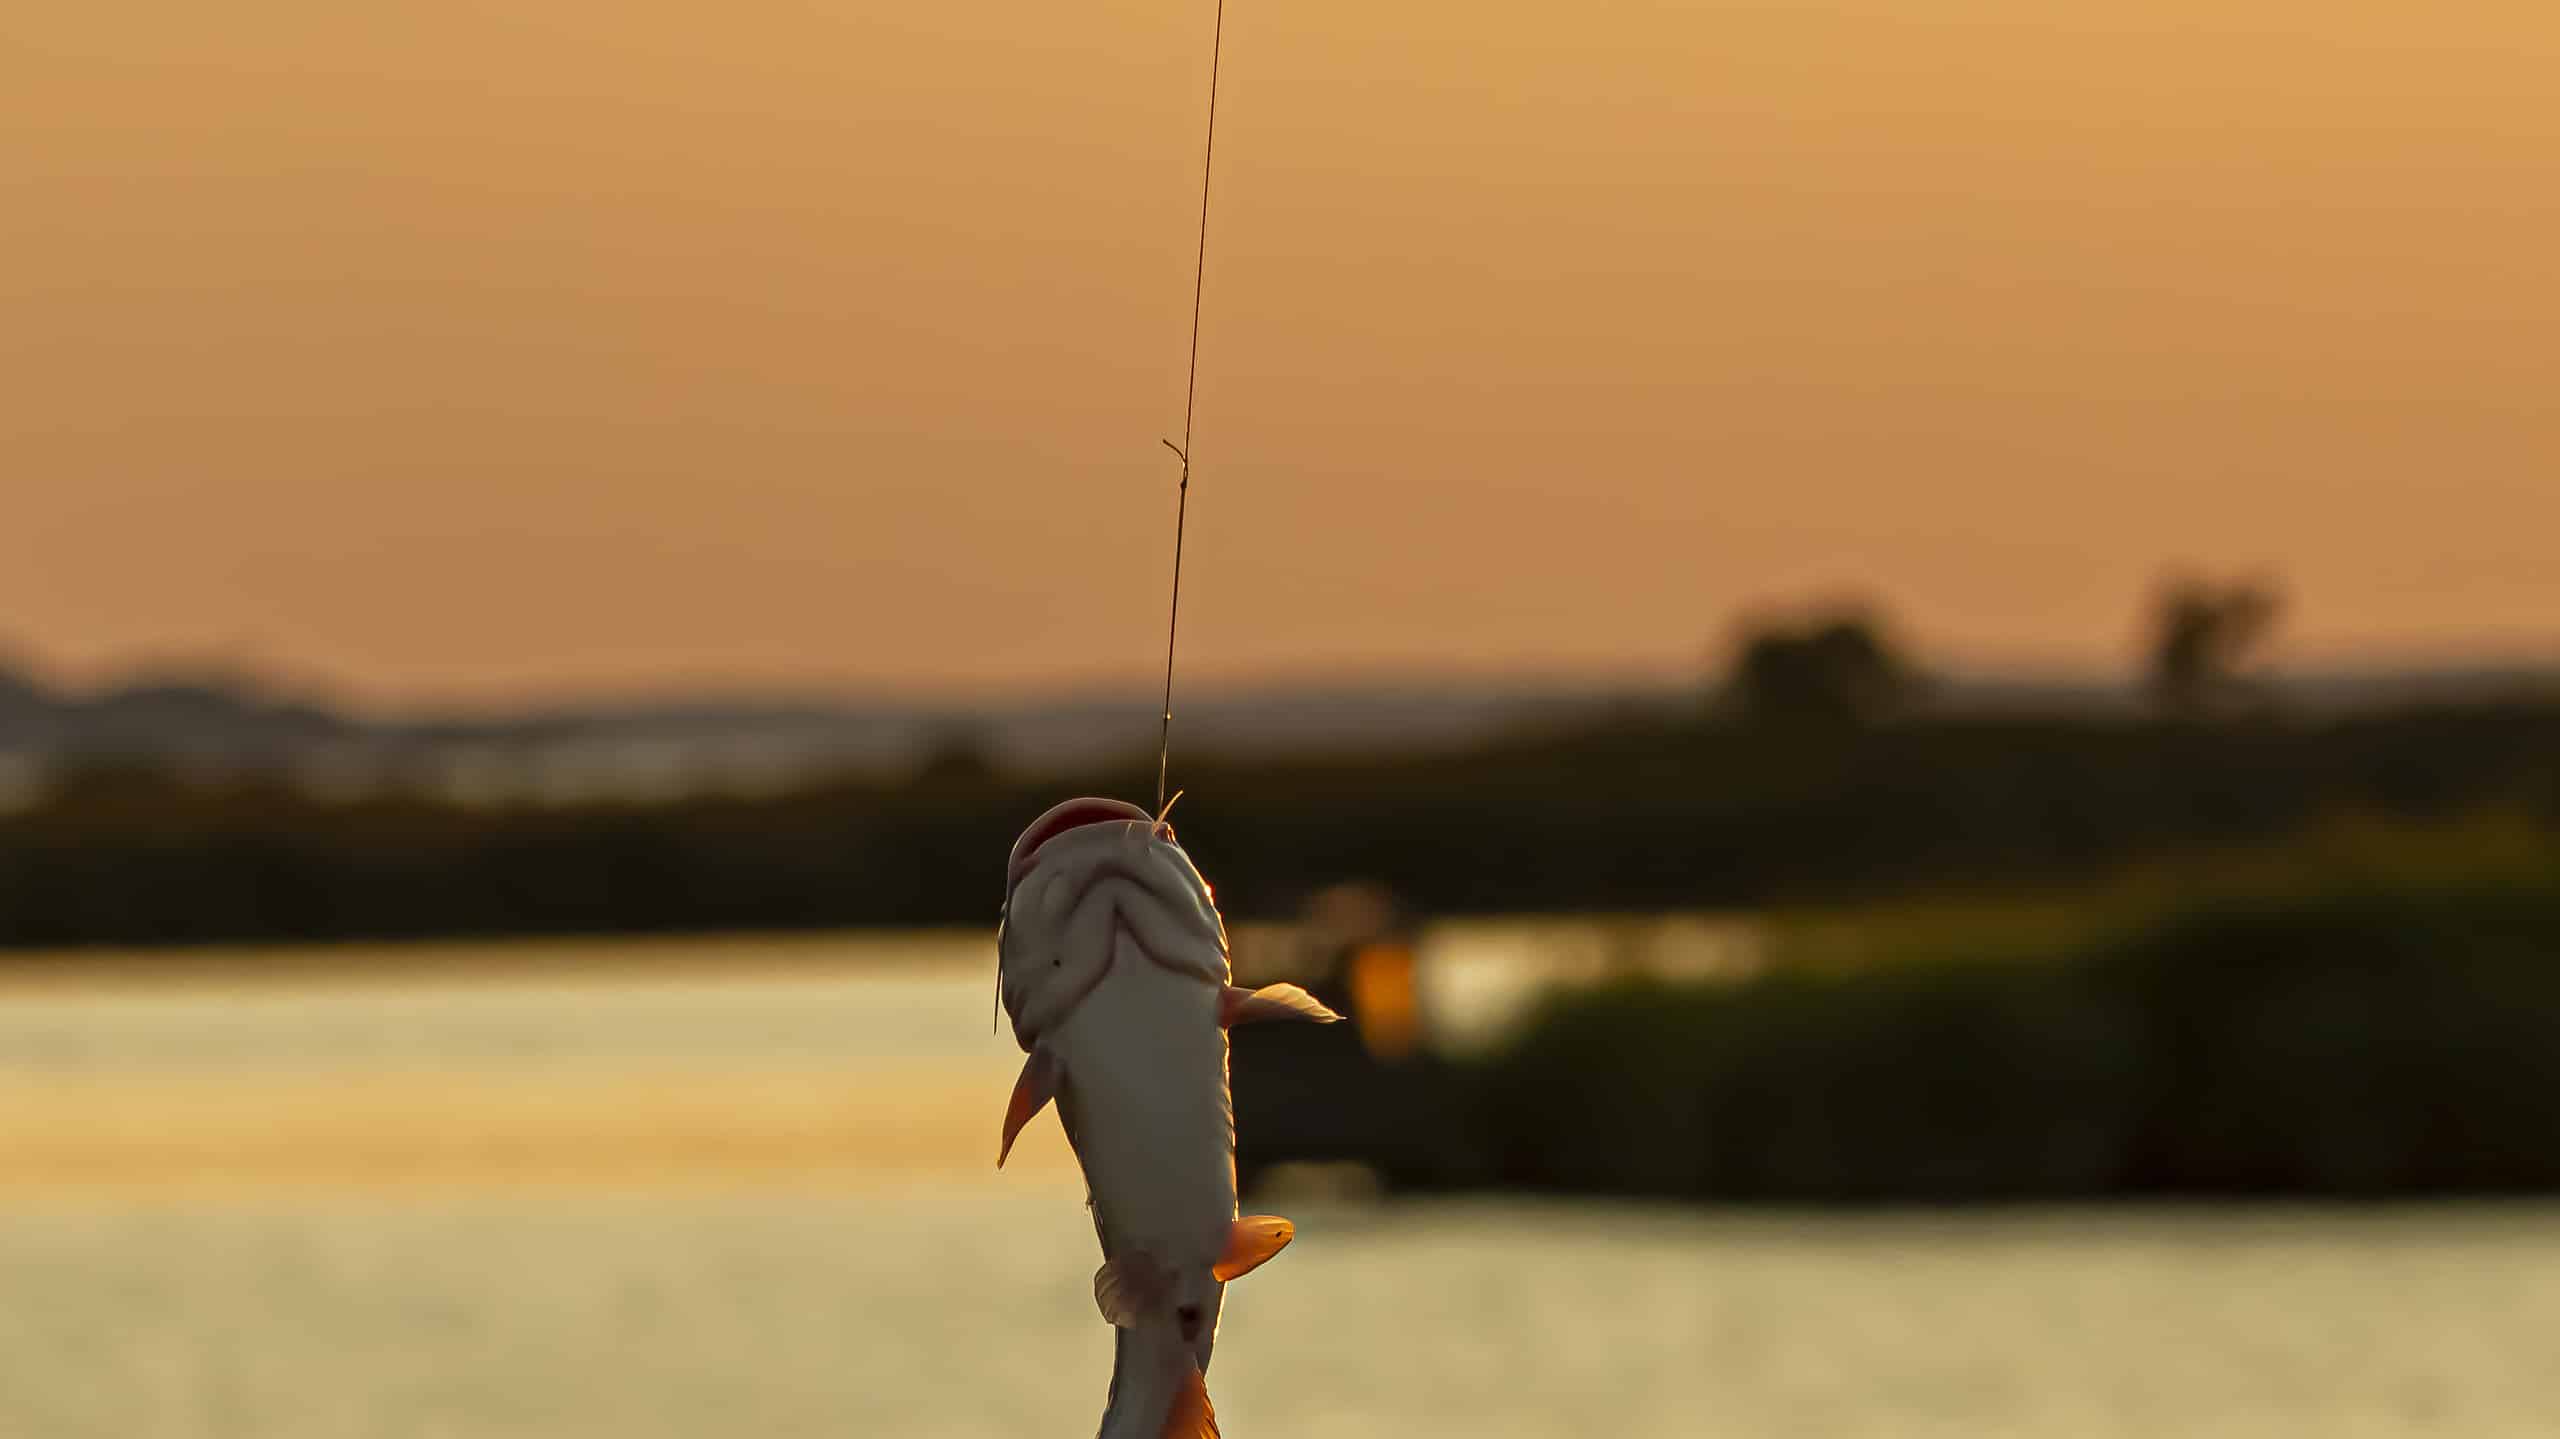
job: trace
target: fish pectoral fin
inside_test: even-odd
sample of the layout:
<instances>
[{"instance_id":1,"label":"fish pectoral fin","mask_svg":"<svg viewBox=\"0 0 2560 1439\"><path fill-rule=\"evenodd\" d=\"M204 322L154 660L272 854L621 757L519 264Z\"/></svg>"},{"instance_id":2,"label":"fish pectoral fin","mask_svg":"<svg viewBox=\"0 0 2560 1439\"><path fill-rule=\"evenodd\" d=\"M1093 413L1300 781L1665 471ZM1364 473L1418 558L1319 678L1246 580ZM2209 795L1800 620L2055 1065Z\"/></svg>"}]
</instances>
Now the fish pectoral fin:
<instances>
[{"instance_id":1,"label":"fish pectoral fin","mask_svg":"<svg viewBox=\"0 0 2560 1439\"><path fill-rule=\"evenodd\" d=\"M1220 1439L1220 1433L1206 1388L1204 1376L1197 1365L1185 1360L1188 1373L1177 1392L1162 1432L1163 1439Z\"/></svg>"},{"instance_id":2,"label":"fish pectoral fin","mask_svg":"<svg viewBox=\"0 0 2560 1439\"><path fill-rule=\"evenodd\" d=\"M1285 1218L1266 1215L1240 1217L1231 1224L1225 1249L1212 1268L1213 1277L1220 1282L1230 1282L1254 1270L1274 1256L1294 1238L1294 1225Z\"/></svg>"},{"instance_id":3,"label":"fish pectoral fin","mask_svg":"<svg viewBox=\"0 0 2560 1439\"><path fill-rule=\"evenodd\" d=\"M1170 1300L1171 1275L1145 1252L1132 1251L1107 1261L1095 1272L1094 1291L1098 1309L1107 1322L1118 1328L1135 1327L1146 1310L1163 1308Z\"/></svg>"},{"instance_id":4,"label":"fish pectoral fin","mask_svg":"<svg viewBox=\"0 0 2560 1439\"><path fill-rule=\"evenodd\" d=\"M997 1168L1002 1168L1020 1131L1057 1096L1063 1076L1063 1066L1052 1049L1040 1044L1028 1055L1012 1092L1005 1116Z\"/></svg>"},{"instance_id":5,"label":"fish pectoral fin","mask_svg":"<svg viewBox=\"0 0 2560 1439\"><path fill-rule=\"evenodd\" d=\"M1230 984L1221 996L1220 1023L1224 1027L1267 1020L1301 1020L1319 1023L1334 1023L1342 1017L1297 985L1280 983L1249 991Z\"/></svg>"}]
</instances>

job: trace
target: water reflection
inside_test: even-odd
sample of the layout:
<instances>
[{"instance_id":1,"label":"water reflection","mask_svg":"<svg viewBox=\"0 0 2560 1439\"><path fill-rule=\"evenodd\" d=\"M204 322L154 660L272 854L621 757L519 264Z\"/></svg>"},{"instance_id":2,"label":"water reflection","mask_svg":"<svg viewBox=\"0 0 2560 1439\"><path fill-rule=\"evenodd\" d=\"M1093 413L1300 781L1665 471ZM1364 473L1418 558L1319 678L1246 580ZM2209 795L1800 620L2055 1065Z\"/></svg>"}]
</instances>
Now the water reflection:
<instances>
[{"instance_id":1,"label":"water reflection","mask_svg":"<svg viewBox=\"0 0 2560 1439\"><path fill-rule=\"evenodd\" d=\"M1056 1126L1036 1124L1002 1176L991 1170L999 1108L1019 1055L989 1029L985 936L822 939L715 955L613 945L398 956L401 978L304 971L293 981L134 962L112 983L14 979L0 989L0 1355L0 1434L312 1439L450 1433L482 1439L669 1439L715 1432L992 1436L1085 1431L1100 1406L1108 1337L1091 1310L1092 1233ZM1342 1436L2143 1435L2546 1434L2560 1396L2543 1337L2560 1325L2560 1229L2547 1209L1759 1215L1480 1201L1381 1204L1324 1170L1277 1175L1301 1240L1235 1292L1213 1382L1229 1432ZM1548 974L1587 978L1642 963L1729 973L1756 960L1749 928L1665 919L1619 927L1434 926L1418 939L1434 1042L1481 1043Z\"/></svg>"}]
</instances>

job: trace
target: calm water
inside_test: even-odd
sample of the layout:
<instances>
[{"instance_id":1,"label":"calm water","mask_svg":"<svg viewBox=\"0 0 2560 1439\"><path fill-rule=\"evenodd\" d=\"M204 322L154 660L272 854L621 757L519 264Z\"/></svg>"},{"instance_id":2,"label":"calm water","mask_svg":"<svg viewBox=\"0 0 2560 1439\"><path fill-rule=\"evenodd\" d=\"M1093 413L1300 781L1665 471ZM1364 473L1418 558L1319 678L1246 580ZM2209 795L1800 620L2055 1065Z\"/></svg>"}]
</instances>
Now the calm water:
<instances>
[{"instance_id":1,"label":"calm water","mask_svg":"<svg viewBox=\"0 0 2560 1439\"><path fill-rule=\"evenodd\" d=\"M431 957L441 981L257 983L130 976L108 984L0 983L0 1436L631 1438L713 1435L1089 1436L1101 1404L1109 1339L1091 1305L1092 1236L1051 1124L1001 1177L989 1171L998 1113L1019 1054L990 1034L982 940L757 945L747 971L627 964L622 950L549 951L529 970L469 952ZM1229 1435L1258 1436L2546 1435L2560 1431L2560 1209L1743 1217L1490 1201L1422 1206L1290 1206L1300 1242L1233 1291L1212 1385Z\"/></svg>"}]
</instances>

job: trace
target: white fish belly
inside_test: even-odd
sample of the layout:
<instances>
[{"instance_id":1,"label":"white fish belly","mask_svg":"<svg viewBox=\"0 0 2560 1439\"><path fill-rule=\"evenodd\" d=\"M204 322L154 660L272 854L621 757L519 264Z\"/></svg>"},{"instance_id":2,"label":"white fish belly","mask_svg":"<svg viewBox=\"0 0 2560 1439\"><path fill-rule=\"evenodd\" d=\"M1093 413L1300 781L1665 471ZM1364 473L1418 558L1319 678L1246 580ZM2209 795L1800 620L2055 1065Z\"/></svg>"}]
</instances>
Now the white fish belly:
<instances>
[{"instance_id":1,"label":"white fish belly","mask_svg":"<svg viewBox=\"0 0 2560 1439\"><path fill-rule=\"evenodd\" d=\"M1094 1204L1105 1251L1114 1256L1133 1246L1178 1269L1212 1264L1223 1250L1236 1207L1227 1035L1218 1023L1219 990L1196 977L1179 974L1153 962L1123 933L1108 975L1059 1027L1055 1035L1075 1118L1075 1144Z\"/></svg>"}]
</instances>

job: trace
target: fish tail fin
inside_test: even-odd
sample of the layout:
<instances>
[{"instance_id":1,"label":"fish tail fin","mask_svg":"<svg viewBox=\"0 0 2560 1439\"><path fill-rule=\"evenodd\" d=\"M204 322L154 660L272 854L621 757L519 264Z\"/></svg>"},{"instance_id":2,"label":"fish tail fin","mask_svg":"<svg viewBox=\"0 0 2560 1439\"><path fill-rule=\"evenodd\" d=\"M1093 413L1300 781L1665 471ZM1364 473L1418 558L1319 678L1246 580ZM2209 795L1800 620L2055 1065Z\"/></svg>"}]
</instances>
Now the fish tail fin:
<instances>
[{"instance_id":1,"label":"fish tail fin","mask_svg":"<svg viewBox=\"0 0 2560 1439\"><path fill-rule=\"evenodd\" d=\"M1220 1432L1206 1388L1204 1375L1196 1363L1186 1362L1186 1376L1177 1391L1162 1433L1162 1439L1220 1439Z\"/></svg>"}]
</instances>

